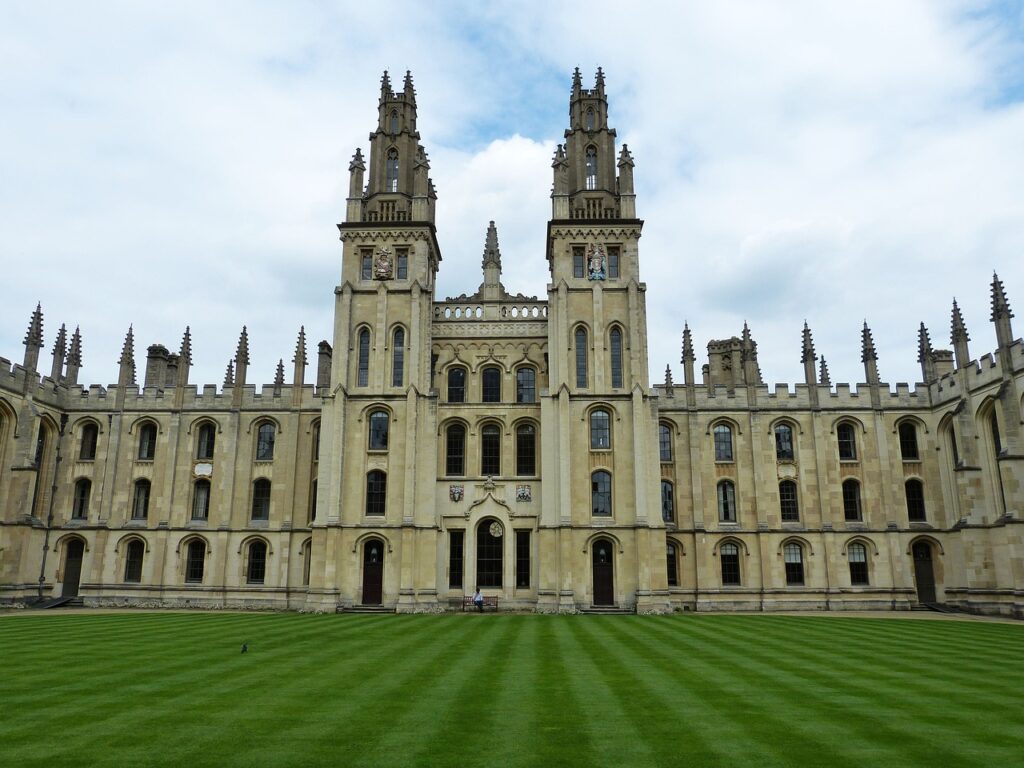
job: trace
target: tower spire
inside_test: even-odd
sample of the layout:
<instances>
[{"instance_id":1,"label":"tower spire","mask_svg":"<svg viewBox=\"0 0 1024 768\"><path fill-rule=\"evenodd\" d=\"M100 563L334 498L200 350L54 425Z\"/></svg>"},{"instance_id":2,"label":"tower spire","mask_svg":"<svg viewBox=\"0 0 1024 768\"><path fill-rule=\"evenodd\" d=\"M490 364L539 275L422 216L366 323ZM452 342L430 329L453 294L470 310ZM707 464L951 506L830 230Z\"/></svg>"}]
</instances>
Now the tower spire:
<instances>
[{"instance_id":1,"label":"tower spire","mask_svg":"<svg viewBox=\"0 0 1024 768\"><path fill-rule=\"evenodd\" d=\"M865 319L863 326L862 333L862 361L865 367L865 374L867 383L872 384L878 384L879 380L877 366L877 354L871 331Z\"/></svg>"},{"instance_id":2,"label":"tower spire","mask_svg":"<svg viewBox=\"0 0 1024 768\"><path fill-rule=\"evenodd\" d=\"M52 353L52 362L50 378L55 382L60 382L67 348L66 343L66 325L62 323L56 337Z\"/></svg>"},{"instance_id":3,"label":"tower spire","mask_svg":"<svg viewBox=\"0 0 1024 768\"><path fill-rule=\"evenodd\" d=\"M1013 333L1010 320L1014 316L1010 308L1002 282L994 271L991 288L992 298L992 311L991 318L996 327L997 340L1000 348L1007 348L1013 344Z\"/></svg>"},{"instance_id":4,"label":"tower spire","mask_svg":"<svg viewBox=\"0 0 1024 768\"><path fill-rule=\"evenodd\" d=\"M483 279L479 292L481 299L488 301L498 300L505 294L505 290L500 280L501 274L501 259L495 222L491 220L488 227L485 240L485 246L482 259Z\"/></svg>"},{"instance_id":5,"label":"tower spire","mask_svg":"<svg viewBox=\"0 0 1024 768\"><path fill-rule=\"evenodd\" d=\"M82 348L80 330L77 325L73 333L70 346L66 361L66 365L65 380L67 384L73 386L78 384L78 377L82 361Z\"/></svg>"},{"instance_id":6,"label":"tower spire","mask_svg":"<svg viewBox=\"0 0 1024 768\"><path fill-rule=\"evenodd\" d=\"M119 359L119 389L123 391L125 387L136 384L136 370L134 354L134 339L133 326L130 325L123 344L121 355Z\"/></svg>"},{"instance_id":7,"label":"tower spire","mask_svg":"<svg viewBox=\"0 0 1024 768\"><path fill-rule=\"evenodd\" d=\"M933 354L933 349L929 333L924 323L921 322L919 328L919 344L918 361L921 366L923 381L927 383L931 382L935 377Z\"/></svg>"},{"instance_id":8,"label":"tower spire","mask_svg":"<svg viewBox=\"0 0 1024 768\"><path fill-rule=\"evenodd\" d=\"M968 343L970 339L964 320L962 313L955 298L953 300L951 319L951 343L954 347L955 361L957 368L962 368L969 364L970 360L969 348Z\"/></svg>"},{"instance_id":9,"label":"tower spire","mask_svg":"<svg viewBox=\"0 0 1024 768\"><path fill-rule=\"evenodd\" d=\"M815 363L817 359L811 330L805 319L802 332L802 348L801 361L804 367L805 378L805 382L808 388L812 405L817 405L818 396Z\"/></svg>"},{"instance_id":10,"label":"tower spire","mask_svg":"<svg viewBox=\"0 0 1024 768\"><path fill-rule=\"evenodd\" d=\"M283 358L279 358L279 361L277 365L275 375L273 387L273 393L275 397L279 397L281 394L282 388L284 384L284 371Z\"/></svg>"},{"instance_id":11,"label":"tower spire","mask_svg":"<svg viewBox=\"0 0 1024 768\"><path fill-rule=\"evenodd\" d=\"M236 406L241 403L247 378L247 367L250 361L247 327L243 326L239 339L234 360L234 373L235 385L233 391L233 402Z\"/></svg>"},{"instance_id":12,"label":"tower spire","mask_svg":"<svg viewBox=\"0 0 1024 768\"><path fill-rule=\"evenodd\" d=\"M831 387L830 375L826 359L823 355L820 359L820 376L819 374L820 384Z\"/></svg>"},{"instance_id":13,"label":"tower spire","mask_svg":"<svg viewBox=\"0 0 1024 768\"><path fill-rule=\"evenodd\" d=\"M302 391L304 384L305 368L307 364L306 347L306 339L304 326L301 326L298 335L293 360L294 365L292 382L293 394L292 400L294 405L300 405L302 398Z\"/></svg>"}]
</instances>

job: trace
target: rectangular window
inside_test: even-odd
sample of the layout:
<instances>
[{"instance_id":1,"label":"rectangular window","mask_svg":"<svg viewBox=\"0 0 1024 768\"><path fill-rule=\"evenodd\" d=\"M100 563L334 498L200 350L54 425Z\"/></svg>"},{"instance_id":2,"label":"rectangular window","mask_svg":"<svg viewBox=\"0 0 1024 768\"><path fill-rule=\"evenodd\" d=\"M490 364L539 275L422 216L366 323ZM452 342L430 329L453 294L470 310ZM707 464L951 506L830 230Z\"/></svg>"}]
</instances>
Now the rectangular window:
<instances>
[{"instance_id":1,"label":"rectangular window","mask_svg":"<svg viewBox=\"0 0 1024 768\"><path fill-rule=\"evenodd\" d=\"M373 275L372 266L372 250L365 249L361 251L360 272L360 277L364 280L371 280Z\"/></svg>"},{"instance_id":2,"label":"rectangular window","mask_svg":"<svg viewBox=\"0 0 1024 768\"><path fill-rule=\"evenodd\" d=\"M396 279L403 280L408 278L408 251L404 249L400 249L397 253L396 268Z\"/></svg>"},{"instance_id":3,"label":"rectangular window","mask_svg":"<svg viewBox=\"0 0 1024 768\"><path fill-rule=\"evenodd\" d=\"M536 374L534 368L524 367L516 370L516 403L531 403L535 402L536 396Z\"/></svg>"},{"instance_id":4,"label":"rectangular window","mask_svg":"<svg viewBox=\"0 0 1024 768\"><path fill-rule=\"evenodd\" d=\"M489 367L482 370L482 402L487 403L496 403L501 402L501 369L494 367Z\"/></svg>"},{"instance_id":5,"label":"rectangular window","mask_svg":"<svg viewBox=\"0 0 1024 768\"><path fill-rule=\"evenodd\" d=\"M484 427L481 431L481 476L493 476L500 475L500 443L501 435L498 427L491 425Z\"/></svg>"},{"instance_id":6,"label":"rectangular window","mask_svg":"<svg viewBox=\"0 0 1024 768\"><path fill-rule=\"evenodd\" d=\"M618 246L611 246L607 248L608 258L608 277L611 279L620 278L619 260L620 253Z\"/></svg>"},{"instance_id":7,"label":"rectangular window","mask_svg":"<svg viewBox=\"0 0 1024 768\"><path fill-rule=\"evenodd\" d=\"M529 588L530 584L530 530L516 530L516 588Z\"/></svg>"},{"instance_id":8,"label":"rectangular window","mask_svg":"<svg viewBox=\"0 0 1024 768\"><path fill-rule=\"evenodd\" d=\"M781 520L784 522L799 522L799 512L797 498L797 490L795 482L791 481L783 481L779 485Z\"/></svg>"},{"instance_id":9,"label":"rectangular window","mask_svg":"<svg viewBox=\"0 0 1024 768\"><path fill-rule=\"evenodd\" d=\"M449 533L449 589L463 588L464 552L464 530L451 530Z\"/></svg>"},{"instance_id":10,"label":"rectangular window","mask_svg":"<svg viewBox=\"0 0 1024 768\"><path fill-rule=\"evenodd\" d=\"M536 431L533 425L525 424L518 427L516 433L516 474L520 476L532 476L536 474Z\"/></svg>"},{"instance_id":11,"label":"rectangular window","mask_svg":"<svg viewBox=\"0 0 1024 768\"><path fill-rule=\"evenodd\" d=\"M573 277L578 278L583 278L585 275L585 249L581 246L577 246L572 248L573 260Z\"/></svg>"}]
</instances>

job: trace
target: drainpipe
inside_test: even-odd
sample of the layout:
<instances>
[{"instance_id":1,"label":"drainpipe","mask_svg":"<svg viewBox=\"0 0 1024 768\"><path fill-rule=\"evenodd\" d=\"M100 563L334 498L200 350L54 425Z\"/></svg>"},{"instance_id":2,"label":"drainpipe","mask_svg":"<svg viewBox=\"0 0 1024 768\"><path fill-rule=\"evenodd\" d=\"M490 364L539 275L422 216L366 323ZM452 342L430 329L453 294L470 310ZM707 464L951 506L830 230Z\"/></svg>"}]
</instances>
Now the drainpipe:
<instances>
[{"instance_id":1,"label":"drainpipe","mask_svg":"<svg viewBox=\"0 0 1024 768\"><path fill-rule=\"evenodd\" d=\"M38 585L38 601L43 601L43 587L45 580L45 571L51 530L53 521L55 497L57 492L59 468L62 459L61 452L62 440L68 419L67 414L61 414L57 440L54 470L51 487L51 494L48 504L48 513L45 528L44 541Z\"/></svg>"}]
</instances>

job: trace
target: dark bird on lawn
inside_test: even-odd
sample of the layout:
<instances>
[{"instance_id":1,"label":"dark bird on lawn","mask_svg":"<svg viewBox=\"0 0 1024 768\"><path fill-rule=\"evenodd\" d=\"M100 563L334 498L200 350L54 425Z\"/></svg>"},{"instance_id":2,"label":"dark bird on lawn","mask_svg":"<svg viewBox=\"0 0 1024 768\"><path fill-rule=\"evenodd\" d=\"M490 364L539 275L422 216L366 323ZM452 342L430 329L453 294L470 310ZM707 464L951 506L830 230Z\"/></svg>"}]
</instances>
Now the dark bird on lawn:
<instances>
[{"instance_id":1,"label":"dark bird on lawn","mask_svg":"<svg viewBox=\"0 0 1024 768\"><path fill-rule=\"evenodd\" d=\"M247 642L243 643L241 649L241 653L243 654L247 653L248 649L248 647Z\"/></svg>"}]
</instances>

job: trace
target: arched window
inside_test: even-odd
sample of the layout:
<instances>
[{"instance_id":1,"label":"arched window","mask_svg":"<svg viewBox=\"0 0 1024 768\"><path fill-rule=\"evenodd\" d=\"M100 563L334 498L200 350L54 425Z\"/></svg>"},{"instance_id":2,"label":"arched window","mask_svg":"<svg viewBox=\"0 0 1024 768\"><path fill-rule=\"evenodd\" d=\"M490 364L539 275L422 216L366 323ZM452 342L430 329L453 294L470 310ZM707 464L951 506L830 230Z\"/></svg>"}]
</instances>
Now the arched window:
<instances>
[{"instance_id":1,"label":"arched window","mask_svg":"<svg viewBox=\"0 0 1024 768\"><path fill-rule=\"evenodd\" d=\"M926 522L926 513L923 486L922 481L915 479L908 479L905 484L905 490L909 522Z\"/></svg>"},{"instance_id":2,"label":"arched window","mask_svg":"<svg viewBox=\"0 0 1024 768\"><path fill-rule=\"evenodd\" d=\"M611 376L612 388L623 388L622 343L622 333L620 329L616 327L611 330L609 335L610 347Z\"/></svg>"},{"instance_id":3,"label":"arched window","mask_svg":"<svg viewBox=\"0 0 1024 768\"><path fill-rule=\"evenodd\" d=\"M733 482L729 480L723 480L718 483L717 488L717 496L720 522L737 522L737 512L735 496L735 487Z\"/></svg>"},{"instance_id":4,"label":"arched window","mask_svg":"<svg viewBox=\"0 0 1024 768\"><path fill-rule=\"evenodd\" d=\"M89 504L91 492L91 481L84 478L78 480L75 485L73 500L72 518L82 520L86 519L88 515Z\"/></svg>"},{"instance_id":5,"label":"arched window","mask_svg":"<svg viewBox=\"0 0 1024 768\"><path fill-rule=\"evenodd\" d=\"M676 545L672 542L667 542L666 551L667 582L669 587L679 586L678 561L678 553Z\"/></svg>"},{"instance_id":6,"label":"arched window","mask_svg":"<svg viewBox=\"0 0 1024 768\"><path fill-rule=\"evenodd\" d=\"M393 335L392 356L392 386L399 387L403 386L404 382L404 357L405 335L404 329L396 328Z\"/></svg>"},{"instance_id":7,"label":"arched window","mask_svg":"<svg viewBox=\"0 0 1024 768\"><path fill-rule=\"evenodd\" d=\"M588 385L588 350L587 331L582 327L577 327L574 334L576 378L576 387L585 389Z\"/></svg>"},{"instance_id":8,"label":"arched window","mask_svg":"<svg viewBox=\"0 0 1024 768\"><path fill-rule=\"evenodd\" d=\"M144 520L148 518L148 510L150 498L151 484L149 480L145 479L140 479L135 482L131 518L137 520Z\"/></svg>"},{"instance_id":9,"label":"arched window","mask_svg":"<svg viewBox=\"0 0 1024 768\"><path fill-rule=\"evenodd\" d=\"M477 543L476 586L481 587L500 588L503 583L503 552L504 530L500 523L492 519L485 519L478 524L476 534Z\"/></svg>"},{"instance_id":10,"label":"arched window","mask_svg":"<svg viewBox=\"0 0 1024 768\"><path fill-rule=\"evenodd\" d=\"M486 477L500 475L501 453L501 430L496 424L487 424L481 430L481 475Z\"/></svg>"},{"instance_id":11,"label":"arched window","mask_svg":"<svg viewBox=\"0 0 1024 768\"><path fill-rule=\"evenodd\" d=\"M388 440L390 417L386 411L378 410L370 413L368 421L369 425L368 445L368 449L372 451L386 451L388 448Z\"/></svg>"},{"instance_id":12,"label":"arched window","mask_svg":"<svg viewBox=\"0 0 1024 768\"><path fill-rule=\"evenodd\" d=\"M595 516L609 516L612 514L611 491L611 475L607 471L599 470L592 473L592 514Z\"/></svg>"},{"instance_id":13,"label":"arched window","mask_svg":"<svg viewBox=\"0 0 1024 768\"><path fill-rule=\"evenodd\" d=\"M257 440L256 461L268 461L273 460L276 437L276 428L274 424L270 422L264 422L259 425L257 432Z\"/></svg>"},{"instance_id":14,"label":"arched window","mask_svg":"<svg viewBox=\"0 0 1024 768\"><path fill-rule=\"evenodd\" d=\"M211 485L209 481L204 479L200 479L195 482L193 490L192 509L191 516L193 520L207 520L209 516L210 493Z\"/></svg>"},{"instance_id":15,"label":"arched window","mask_svg":"<svg viewBox=\"0 0 1024 768\"><path fill-rule=\"evenodd\" d=\"M255 521L264 521L269 520L269 516L271 503L271 490L272 488L270 480L262 478L255 481L253 485L253 490L251 514L251 519Z\"/></svg>"},{"instance_id":16,"label":"arched window","mask_svg":"<svg viewBox=\"0 0 1024 768\"><path fill-rule=\"evenodd\" d=\"M399 131L399 119L397 111L393 110L390 115L390 120L389 131L391 135L397 135Z\"/></svg>"},{"instance_id":17,"label":"arched window","mask_svg":"<svg viewBox=\"0 0 1024 768\"><path fill-rule=\"evenodd\" d=\"M869 585L866 547L860 543L851 543L848 547L847 552L850 574L851 584L856 585Z\"/></svg>"},{"instance_id":18,"label":"arched window","mask_svg":"<svg viewBox=\"0 0 1024 768\"><path fill-rule=\"evenodd\" d=\"M127 544L125 552L125 559L124 582L133 583L140 583L141 579L145 548L144 543L137 539L132 539Z\"/></svg>"},{"instance_id":19,"label":"arched window","mask_svg":"<svg viewBox=\"0 0 1024 768\"><path fill-rule=\"evenodd\" d=\"M588 108L585 117L585 130L589 132L594 130L595 124L595 114L593 108Z\"/></svg>"},{"instance_id":20,"label":"arched window","mask_svg":"<svg viewBox=\"0 0 1024 768\"><path fill-rule=\"evenodd\" d=\"M846 421L838 425L836 429L839 454L840 460L852 461L857 459L857 452L854 426Z\"/></svg>"},{"instance_id":21,"label":"arched window","mask_svg":"<svg viewBox=\"0 0 1024 768\"><path fill-rule=\"evenodd\" d=\"M516 403L534 403L536 400L536 371L531 367L524 366L516 370Z\"/></svg>"},{"instance_id":22,"label":"arched window","mask_svg":"<svg viewBox=\"0 0 1024 768\"><path fill-rule=\"evenodd\" d=\"M137 458L140 460L153 460L155 455L157 432L156 424L147 422L140 427L139 434L139 441Z\"/></svg>"},{"instance_id":23,"label":"arched window","mask_svg":"<svg viewBox=\"0 0 1024 768\"><path fill-rule=\"evenodd\" d=\"M203 579L206 548L205 542L199 539L193 539L188 544L187 551L185 582L189 583L201 583Z\"/></svg>"},{"instance_id":24,"label":"arched window","mask_svg":"<svg viewBox=\"0 0 1024 768\"><path fill-rule=\"evenodd\" d=\"M843 506L844 510L844 517L846 521L861 521L862 515L860 489L860 485L858 481L853 479L847 479L842 485Z\"/></svg>"},{"instance_id":25,"label":"arched window","mask_svg":"<svg viewBox=\"0 0 1024 768\"><path fill-rule=\"evenodd\" d=\"M659 453L661 462L670 462L673 460L671 427L667 424L659 423Z\"/></svg>"},{"instance_id":26,"label":"arched window","mask_svg":"<svg viewBox=\"0 0 1024 768\"><path fill-rule=\"evenodd\" d=\"M781 520L784 522L795 522L799 521L799 510L797 492L797 486L795 482L791 480L784 480L779 483L779 491Z\"/></svg>"},{"instance_id":27,"label":"arched window","mask_svg":"<svg viewBox=\"0 0 1024 768\"><path fill-rule=\"evenodd\" d=\"M214 455L214 451L216 435L216 430L215 425L207 422L202 424L199 428L197 436L196 455L196 460L212 460Z\"/></svg>"},{"instance_id":28,"label":"arched window","mask_svg":"<svg viewBox=\"0 0 1024 768\"><path fill-rule=\"evenodd\" d=\"M267 547L266 543L260 540L254 540L249 544L246 571L246 581L250 584L263 584L265 580L267 552Z\"/></svg>"},{"instance_id":29,"label":"arched window","mask_svg":"<svg viewBox=\"0 0 1024 768\"><path fill-rule=\"evenodd\" d=\"M791 542L784 545L784 556L786 579L787 585L804 585L804 576L803 553L802 548L798 543Z\"/></svg>"},{"instance_id":30,"label":"arched window","mask_svg":"<svg viewBox=\"0 0 1024 768\"><path fill-rule=\"evenodd\" d=\"M501 402L501 372L500 368L491 366L483 369L481 374L482 392L482 402L487 403L496 403Z\"/></svg>"},{"instance_id":31,"label":"arched window","mask_svg":"<svg viewBox=\"0 0 1024 768\"><path fill-rule=\"evenodd\" d=\"M997 414L994 407L989 417L992 439L992 443L995 455L998 459L1002 452L1002 447L998 419Z\"/></svg>"},{"instance_id":32,"label":"arched window","mask_svg":"<svg viewBox=\"0 0 1024 768\"><path fill-rule=\"evenodd\" d=\"M465 446L466 434L465 427L461 424L450 424L446 431L446 476L465 476Z\"/></svg>"},{"instance_id":33,"label":"arched window","mask_svg":"<svg viewBox=\"0 0 1024 768\"><path fill-rule=\"evenodd\" d=\"M793 432L792 427L787 424L780 424L775 427L774 432L776 447L776 452L777 460L782 461L790 461L794 459L794 455Z\"/></svg>"},{"instance_id":34,"label":"arched window","mask_svg":"<svg viewBox=\"0 0 1024 768\"><path fill-rule=\"evenodd\" d=\"M311 484L309 518L309 522L312 523L316 518L316 514L318 490L318 479L313 479Z\"/></svg>"},{"instance_id":35,"label":"arched window","mask_svg":"<svg viewBox=\"0 0 1024 768\"><path fill-rule=\"evenodd\" d=\"M954 470L960 466L960 460L958 448L954 426L951 422L948 428L948 433L950 444L953 466Z\"/></svg>"},{"instance_id":36,"label":"arched window","mask_svg":"<svg viewBox=\"0 0 1024 768\"><path fill-rule=\"evenodd\" d=\"M739 547L733 543L728 542L722 544L719 549L719 555L721 563L721 576L723 586L737 586L741 585L741 580L739 554Z\"/></svg>"},{"instance_id":37,"label":"arched window","mask_svg":"<svg viewBox=\"0 0 1024 768\"><path fill-rule=\"evenodd\" d=\"M386 162L386 179L385 192L396 193L398 189L399 163L399 156L397 150L393 148L388 150Z\"/></svg>"},{"instance_id":38,"label":"arched window","mask_svg":"<svg viewBox=\"0 0 1024 768\"><path fill-rule=\"evenodd\" d=\"M461 403L465 402L465 391L466 371L465 367L457 366L448 369L447 376L447 399L449 403Z\"/></svg>"},{"instance_id":39,"label":"arched window","mask_svg":"<svg viewBox=\"0 0 1024 768\"><path fill-rule=\"evenodd\" d=\"M536 428L531 424L520 424L516 429L516 475L521 476L536 476Z\"/></svg>"},{"instance_id":40,"label":"arched window","mask_svg":"<svg viewBox=\"0 0 1024 768\"><path fill-rule=\"evenodd\" d=\"M593 190L597 188L597 154L594 146L587 146L585 153L585 190Z\"/></svg>"},{"instance_id":41,"label":"arched window","mask_svg":"<svg viewBox=\"0 0 1024 768\"><path fill-rule=\"evenodd\" d=\"M594 409L590 415L590 446L592 450L603 449L609 449L611 446L611 422L609 412L603 409Z\"/></svg>"},{"instance_id":42,"label":"arched window","mask_svg":"<svg viewBox=\"0 0 1024 768\"><path fill-rule=\"evenodd\" d=\"M308 586L310 582L310 571L311 559L312 541L309 539L303 549L302 576L302 584Z\"/></svg>"},{"instance_id":43,"label":"arched window","mask_svg":"<svg viewBox=\"0 0 1024 768\"><path fill-rule=\"evenodd\" d=\"M79 456L79 461L90 461L95 459L98 437L98 427L92 423L88 423L83 426L81 433L81 440Z\"/></svg>"},{"instance_id":44,"label":"arched window","mask_svg":"<svg viewBox=\"0 0 1024 768\"><path fill-rule=\"evenodd\" d=\"M366 515L385 515L386 501L387 478L386 473L380 470L373 470L367 474L366 499L366 506L365 511Z\"/></svg>"},{"instance_id":45,"label":"arched window","mask_svg":"<svg viewBox=\"0 0 1024 768\"><path fill-rule=\"evenodd\" d=\"M358 340L357 379L357 386L363 387L368 386L369 356L370 352L370 334L368 329L364 328L359 331Z\"/></svg>"},{"instance_id":46,"label":"arched window","mask_svg":"<svg viewBox=\"0 0 1024 768\"><path fill-rule=\"evenodd\" d=\"M909 421L905 421L899 424L898 430L902 460L907 461L917 461L920 459L918 446L917 434L917 430L914 424Z\"/></svg>"},{"instance_id":47,"label":"arched window","mask_svg":"<svg viewBox=\"0 0 1024 768\"><path fill-rule=\"evenodd\" d=\"M663 521L669 523L675 522L674 507L674 488L672 483L666 480L661 480L661 504Z\"/></svg>"},{"instance_id":48,"label":"arched window","mask_svg":"<svg viewBox=\"0 0 1024 768\"><path fill-rule=\"evenodd\" d=\"M312 457L314 462L318 462L319 458L319 454L321 433L321 422L318 420L312 424L312 431L313 435L312 444Z\"/></svg>"},{"instance_id":49,"label":"arched window","mask_svg":"<svg viewBox=\"0 0 1024 768\"><path fill-rule=\"evenodd\" d=\"M714 439L715 461L728 462L733 462L733 440L731 428L727 425L723 424L719 424L714 427L713 433Z\"/></svg>"}]
</instances>

